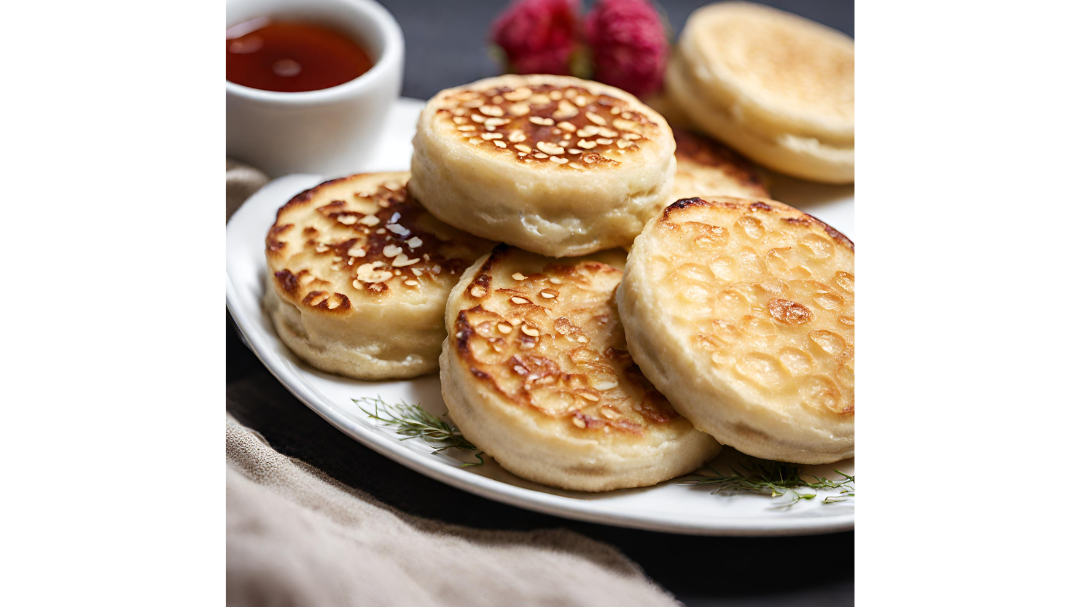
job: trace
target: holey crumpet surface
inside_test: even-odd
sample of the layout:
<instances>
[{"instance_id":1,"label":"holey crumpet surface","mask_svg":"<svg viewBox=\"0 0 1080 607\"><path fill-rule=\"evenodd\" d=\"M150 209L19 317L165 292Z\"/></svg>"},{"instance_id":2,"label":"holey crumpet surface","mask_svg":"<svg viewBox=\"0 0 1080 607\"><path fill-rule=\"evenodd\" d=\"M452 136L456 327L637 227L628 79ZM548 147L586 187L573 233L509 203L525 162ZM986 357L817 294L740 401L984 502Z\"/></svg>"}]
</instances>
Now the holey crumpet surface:
<instances>
[{"instance_id":1,"label":"holey crumpet surface","mask_svg":"<svg viewBox=\"0 0 1080 607\"><path fill-rule=\"evenodd\" d=\"M299 356L318 369L362 379L407 378L434 371L445 330L442 318L447 296L465 268L493 245L449 226L432 217L406 191L407 172L364 174L328 181L294 196L280 211L265 240L268 277L265 304L280 338Z\"/></svg>"},{"instance_id":2,"label":"holey crumpet surface","mask_svg":"<svg viewBox=\"0 0 1080 607\"><path fill-rule=\"evenodd\" d=\"M467 271L450 296L445 317L449 333L440 362L443 397L451 415L466 438L511 471L527 479L568 490L595 491L652 485L695 470L718 453L720 445L681 416L641 373L629 355L614 298L626 254L621 251L611 251L583 258L556 260L502 245Z\"/></svg>"},{"instance_id":3,"label":"holey crumpet surface","mask_svg":"<svg viewBox=\"0 0 1080 607\"><path fill-rule=\"evenodd\" d=\"M631 354L647 377L694 426L742 452L762 458L808 464L833 462L854 456L854 244L842 234L814 218L780 203L718 197L683 199L671 205L649 224L634 244L618 294L618 304Z\"/></svg>"},{"instance_id":4,"label":"holey crumpet surface","mask_svg":"<svg viewBox=\"0 0 1080 607\"><path fill-rule=\"evenodd\" d=\"M642 228L668 201L675 169L675 143L667 123L658 113L623 91L601 84L569 77L508 75L442 91L429 101L420 118L414 143L410 189L434 215L446 222L480 236L553 257L577 256L615 247L629 246Z\"/></svg>"}]
</instances>

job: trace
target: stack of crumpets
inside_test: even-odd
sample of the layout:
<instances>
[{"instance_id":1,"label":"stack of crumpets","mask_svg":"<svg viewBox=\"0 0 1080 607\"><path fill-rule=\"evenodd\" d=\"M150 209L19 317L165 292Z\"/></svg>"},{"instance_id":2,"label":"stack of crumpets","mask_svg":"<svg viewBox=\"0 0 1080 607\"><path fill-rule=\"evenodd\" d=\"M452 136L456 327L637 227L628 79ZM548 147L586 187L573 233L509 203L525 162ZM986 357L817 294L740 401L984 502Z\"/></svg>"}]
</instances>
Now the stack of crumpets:
<instances>
[{"instance_id":1,"label":"stack of crumpets","mask_svg":"<svg viewBox=\"0 0 1080 607\"><path fill-rule=\"evenodd\" d=\"M521 478L566 490L603 491L652 485L695 471L728 445L756 457L806 464L833 462L854 456L854 245L849 239L810 215L771 199L762 172L739 152L771 168L819 181L849 182L854 176L850 39L782 12L746 4L721 4L694 13L668 75L668 100L687 112L700 132L671 128L663 116L623 90L562 75L501 76L442 91L429 101L418 121L410 172L361 174L329 181L298 195L281 208L265 242L269 282L264 304L280 338L303 360L322 370L364 380L404 379L438 371L448 413L467 440Z\"/></svg>"}]
</instances>

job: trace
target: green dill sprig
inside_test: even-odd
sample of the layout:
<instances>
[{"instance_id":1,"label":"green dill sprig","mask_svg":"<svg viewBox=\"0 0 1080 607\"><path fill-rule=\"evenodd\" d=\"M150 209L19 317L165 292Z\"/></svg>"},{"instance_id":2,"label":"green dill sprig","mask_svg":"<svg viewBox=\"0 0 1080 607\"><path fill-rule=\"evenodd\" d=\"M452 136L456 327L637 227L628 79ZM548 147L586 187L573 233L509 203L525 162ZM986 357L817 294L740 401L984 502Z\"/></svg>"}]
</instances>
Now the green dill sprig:
<instances>
[{"instance_id":1,"label":"green dill sprig","mask_svg":"<svg viewBox=\"0 0 1080 607\"><path fill-rule=\"evenodd\" d=\"M417 404L411 405L402 401L396 405L387 404L381 396L351 399L367 416L391 427L402 436L399 440L406 440L419 437L434 448L434 454L450 449L456 449L473 452L478 461L463 463L463 467L483 464L482 452L462 435L459 429L449 422L426 411Z\"/></svg>"},{"instance_id":2,"label":"green dill sprig","mask_svg":"<svg viewBox=\"0 0 1080 607\"><path fill-rule=\"evenodd\" d=\"M854 477L834 469L844 479L836 480L812 476L813 482L803 479L800 466L794 464L749 458L737 464L731 464L732 471L730 475L723 474L710 465L706 467L714 473L710 475L692 475L679 484L716 486L712 493L725 495L750 494L766 495L773 498L787 498L784 502L773 508L782 509L790 508L800 501L816 499L817 493L806 491L800 492L799 489L823 490L828 489L839 489L841 494L829 496L822 500L823 505L844 502L855 496L854 487Z\"/></svg>"}]
</instances>

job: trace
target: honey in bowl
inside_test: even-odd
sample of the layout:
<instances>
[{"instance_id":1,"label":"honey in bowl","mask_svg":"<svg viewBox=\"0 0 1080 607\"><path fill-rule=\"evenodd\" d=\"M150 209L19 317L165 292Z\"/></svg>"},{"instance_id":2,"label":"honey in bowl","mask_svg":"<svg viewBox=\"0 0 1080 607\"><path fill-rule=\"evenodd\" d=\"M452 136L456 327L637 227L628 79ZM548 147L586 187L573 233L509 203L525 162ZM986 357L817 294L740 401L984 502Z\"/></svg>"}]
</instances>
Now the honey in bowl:
<instances>
[{"instance_id":1,"label":"honey in bowl","mask_svg":"<svg viewBox=\"0 0 1080 607\"><path fill-rule=\"evenodd\" d=\"M349 36L329 28L312 23L272 20L268 18L260 18L233 26L226 31L226 79L236 84L263 90L281 92L298 92L320 90L340 85L356 78L368 71L374 65L365 50Z\"/></svg>"}]
</instances>

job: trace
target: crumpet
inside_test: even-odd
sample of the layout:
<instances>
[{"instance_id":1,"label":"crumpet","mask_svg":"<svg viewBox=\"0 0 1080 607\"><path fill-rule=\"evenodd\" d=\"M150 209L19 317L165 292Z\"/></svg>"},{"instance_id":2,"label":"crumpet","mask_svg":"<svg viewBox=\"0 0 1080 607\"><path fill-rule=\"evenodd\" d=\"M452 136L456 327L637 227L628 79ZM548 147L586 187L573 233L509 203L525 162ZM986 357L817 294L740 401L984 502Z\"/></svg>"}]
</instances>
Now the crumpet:
<instances>
[{"instance_id":1,"label":"crumpet","mask_svg":"<svg viewBox=\"0 0 1080 607\"><path fill-rule=\"evenodd\" d=\"M421 115L415 136L410 189L435 216L468 232L552 257L577 256L615 247L629 246L642 228L668 201L675 169L675 143L667 122L657 113L628 93L606 85L564 76L508 75L442 91L430 100Z\"/></svg>"},{"instance_id":2,"label":"crumpet","mask_svg":"<svg viewBox=\"0 0 1080 607\"><path fill-rule=\"evenodd\" d=\"M780 203L719 197L683 199L673 204L647 226L632 248L617 296L630 353L644 373L680 413L721 442L755 457L806 464L831 463L854 455L854 244L845 236L815 218Z\"/></svg>"},{"instance_id":3,"label":"crumpet","mask_svg":"<svg viewBox=\"0 0 1080 607\"><path fill-rule=\"evenodd\" d=\"M443 396L451 416L465 437L513 473L533 481L570 490L597 491L650 485L693 471L718 453L719 444L677 414L667 401L642 374L629 355L614 298L626 254L620 251L610 251L583 258L556 260L501 245L467 271L449 298L445 315L449 334L440 361Z\"/></svg>"},{"instance_id":4,"label":"crumpet","mask_svg":"<svg viewBox=\"0 0 1080 607\"><path fill-rule=\"evenodd\" d=\"M664 75L667 93L693 121L696 126L768 168L797 177L829 183L850 183L854 181L854 42L850 37L817 23L777 9L749 3L723 2L697 9L688 20Z\"/></svg>"},{"instance_id":5,"label":"crumpet","mask_svg":"<svg viewBox=\"0 0 1080 607\"><path fill-rule=\"evenodd\" d=\"M671 200L676 200L698 196L728 196L751 199L770 198L761 174L755 166L737 153L717 142L683 129L672 128L676 144L677 169Z\"/></svg>"},{"instance_id":6,"label":"crumpet","mask_svg":"<svg viewBox=\"0 0 1080 607\"><path fill-rule=\"evenodd\" d=\"M424 210L406 191L407 172L363 174L329 181L297 195L280 209L266 240L266 256L269 273L265 305L282 340L299 357L321 370L362 379L408 378L436 370L440 344L446 335L442 317L448 294L466 268L493 245L440 222Z\"/></svg>"}]
</instances>

